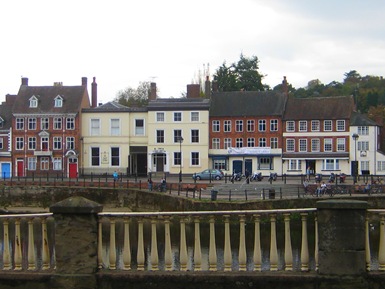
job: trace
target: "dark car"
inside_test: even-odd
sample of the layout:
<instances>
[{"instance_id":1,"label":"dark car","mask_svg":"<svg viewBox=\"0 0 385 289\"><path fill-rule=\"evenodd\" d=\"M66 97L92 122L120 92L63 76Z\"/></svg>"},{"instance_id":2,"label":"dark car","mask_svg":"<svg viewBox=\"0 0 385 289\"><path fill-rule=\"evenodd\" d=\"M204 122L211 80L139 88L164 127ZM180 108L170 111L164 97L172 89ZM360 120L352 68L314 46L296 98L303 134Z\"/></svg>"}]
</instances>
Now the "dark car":
<instances>
[{"instance_id":1,"label":"dark car","mask_svg":"<svg viewBox=\"0 0 385 289\"><path fill-rule=\"evenodd\" d=\"M224 175L222 171L217 169L207 169L203 171L198 173L193 174L192 178L195 180L209 180L211 177L211 179L220 180L222 179Z\"/></svg>"}]
</instances>

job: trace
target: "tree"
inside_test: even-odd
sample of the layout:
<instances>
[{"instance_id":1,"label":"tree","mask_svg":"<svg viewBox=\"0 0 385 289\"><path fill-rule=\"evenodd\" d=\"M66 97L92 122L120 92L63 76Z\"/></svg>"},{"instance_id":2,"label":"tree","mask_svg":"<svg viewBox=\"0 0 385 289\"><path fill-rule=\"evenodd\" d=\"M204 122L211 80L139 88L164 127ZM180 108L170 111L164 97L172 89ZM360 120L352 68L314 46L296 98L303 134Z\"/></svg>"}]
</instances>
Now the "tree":
<instances>
[{"instance_id":1,"label":"tree","mask_svg":"<svg viewBox=\"0 0 385 289\"><path fill-rule=\"evenodd\" d=\"M263 91L269 88L267 85L262 84L263 75L259 73L258 58L255 56L248 58L241 54L238 62L227 66L225 61L217 70L214 76L214 81L216 81L218 85L218 89L221 91L236 91L240 90L253 91Z\"/></svg>"},{"instance_id":2,"label":"tree","mask_svg":"<svg viewBox=\"0 0 385 289\"><path fill-rule=\"evenodd\" d=\"M116 101L120 104L130 107L142 107L147 105L148 103L148 95L149 97L151 87L150 86L150 82L140 82L138 88L134 88L128 87L125 89L118 92L116 97L115 97L114 101Z\"/></svg>"}]
</instances>

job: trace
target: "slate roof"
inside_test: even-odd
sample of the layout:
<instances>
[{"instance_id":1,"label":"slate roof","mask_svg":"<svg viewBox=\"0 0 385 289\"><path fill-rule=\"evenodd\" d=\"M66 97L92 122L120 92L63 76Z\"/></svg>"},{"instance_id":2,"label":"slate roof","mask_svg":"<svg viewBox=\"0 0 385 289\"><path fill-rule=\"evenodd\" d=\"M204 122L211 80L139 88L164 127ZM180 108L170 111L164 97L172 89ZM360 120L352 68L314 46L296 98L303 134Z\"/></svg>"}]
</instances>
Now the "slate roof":
<instances>
[{"instance_id":1,"label":"slate roof","mask_svg":"<svg viewBox=\"0 0 385 289\"><path fill-rule=\"evenodd\" d=\"M114 101L111 101L104 104L94 108L91 108L83 109L82 112L98 112L102 113L115 112L144 112L148 111L146 107L130 107L120 104L119 103Z\"/></svg>"},{"instance_id":2,"label":"slate roof","mask_svg":"<svg viewBox=\"0 0 385 289\"><path fill-rule=\"evenodd\" d=\"M351 114L354 109L354 102L353 97L349 96L338 96L336 97L323 97L301 98L294 98L290 97L287 102L287 104L284 116L284 120L301 120L324 119L350 119Z\"/></svg>"},{"instance_id":3,"label":"slate roof","mask_svg":"<svg viewBox=\"0 0 385 289\"><path fill-rule=\"evenodd\" d=\"M89 108L89 102L87 88L86 86L33 86L21 85L13 107L13 113L28 114L53 113L76 113L80 111L82 107L83 97L86 96L87 100L87 105ZM59 94L63 99L63 103L62 107L54 107L55 99ZM38 100L38 106L35 108L31 108L29 100L34 95Z\"/></svg>"},{"instance_id":4,"label":"slate roof","mask_svg":"<svg viewBox=\"0 0 385 289\"><path fill-rule=\"evenodd\" d=\"M374 121L368 118L367 116L357 112L353 112L350 121L350 125L353 126L381 126L378 124Z\"/></svg>"},{"instance_id":5,"label":"slate roof","mask_svg":"<svg viewBox=\"0 0 385 289\"><path fill-rule=\"evenodd\" d=\"M148 111L157 111L162 110L166 111L185 110L208 110L210 106L210 100L203 98L167 98L161 99L163 98L159 98L155 100L149 101L148 106Z\"/></svg>"},{"instance_id":6,"label":"slate roof","mask_svg":"<svg viewBox=\"0 0 385 289\"><path fill-rule=\"evenodd\" d=\"M3 102L0 106L0 117L4 120L3 125L0 129L1 130L7 130L11 128L12 122L12 107L14 103L13 100L17 99L15 95L11 95L13 96L9 96L12 98L12 102Z\"/></svg>"},{"instance_id":7,"label":"slate roof","mask_svg":"<svg viewBox=\"0 0 385 289\"><path fill-rule=\"evenodd\" d=\"M272 91L265 91L261 92L253 91L237 91L235 92L219 92L215 93L211 96L210 117L242 116L282 116L285 106L287 98L286 95L280 92Z\"/></svg>"}]
</instances>

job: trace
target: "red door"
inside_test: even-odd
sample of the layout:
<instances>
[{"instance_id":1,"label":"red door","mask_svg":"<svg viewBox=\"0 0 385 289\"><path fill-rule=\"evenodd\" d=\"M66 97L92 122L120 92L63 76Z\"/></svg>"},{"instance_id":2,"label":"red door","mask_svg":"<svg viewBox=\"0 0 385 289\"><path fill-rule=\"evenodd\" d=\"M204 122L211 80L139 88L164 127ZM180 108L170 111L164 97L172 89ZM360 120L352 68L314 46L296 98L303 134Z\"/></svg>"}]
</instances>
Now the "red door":
<instances>
[{"instance_id":1,"label":"red door","mask_svg":"<svg viewBox=\"0 0 385 289\"><path fill-rule=\"evenodd\" d=\"M69 163L69 178L77 178L77 163Z\"/></svg>"},{"instance_id":2,"label":"red door","mask_svg":"<svg viewBox=\"0 0 385 289\"><path fill-rule=\"evenodd\" d=\"M24 175L24 166L23 161L17 161L17 176L23 177Z\"/></svg>"}]
</instances>

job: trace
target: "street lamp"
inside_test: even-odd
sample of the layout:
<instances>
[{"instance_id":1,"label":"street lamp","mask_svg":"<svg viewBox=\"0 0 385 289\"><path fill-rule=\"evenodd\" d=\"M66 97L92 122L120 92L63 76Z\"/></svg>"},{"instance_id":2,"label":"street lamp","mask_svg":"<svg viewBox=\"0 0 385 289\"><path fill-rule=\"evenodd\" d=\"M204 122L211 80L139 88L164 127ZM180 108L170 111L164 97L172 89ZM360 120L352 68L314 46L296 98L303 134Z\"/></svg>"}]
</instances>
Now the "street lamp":
<instances>
[{"instance_id":1,"label":"street lamp","mask_svg":"<svg viewBox=\"0 0 385 289\"><path fill-rule=\"evenodd\" d=\"M177 139L180 145L180 166L179 179L179 183L182 183L182 151L181 149L183 141L184 140L182 136L179 136L178 139Z\"/></svg>"},{"instance_id":2,"label":"street lamp","mask_svg":"<svg viewBox=\"0 0 385 289\"><path fill-rule=\"evenodd\" d=\"M354 185L357 181L358 168L357 155L357 141L359 137L360 136L356 133L355 132L352 136L352 137L355 142L354 160L351 167L352 174L354 177Z\"/></svg>"}]
</instances>

